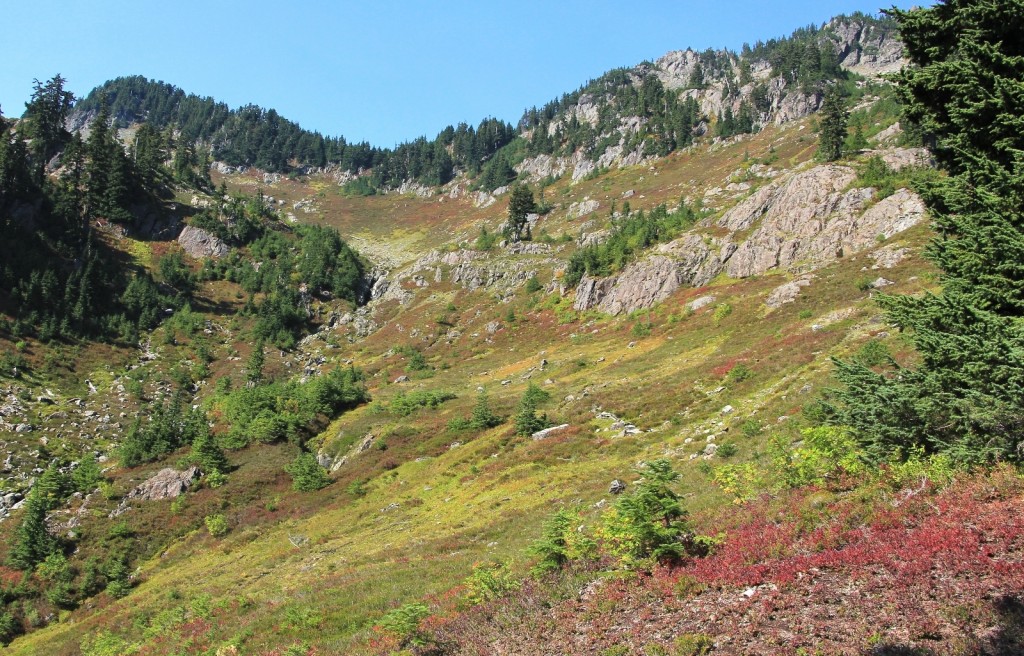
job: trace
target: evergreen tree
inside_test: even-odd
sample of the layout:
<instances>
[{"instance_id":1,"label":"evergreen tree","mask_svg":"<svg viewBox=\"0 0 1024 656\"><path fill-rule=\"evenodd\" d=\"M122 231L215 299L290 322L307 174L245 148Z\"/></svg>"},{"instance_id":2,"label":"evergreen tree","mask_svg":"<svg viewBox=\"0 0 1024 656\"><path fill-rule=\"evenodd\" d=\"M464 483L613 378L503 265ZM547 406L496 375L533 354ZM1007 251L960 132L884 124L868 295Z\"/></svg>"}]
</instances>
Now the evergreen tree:
<instances>
[{"instance_id":1,"label":"evergreen tree","mask_svg":"<svg viewBox=\"0 0 1024 656\"><path fill-rule=\"evenodd\" d=\"M687 528L686 515L679 502L680 498L672 487L680 478L667 459L659 459L647 463L638 471L643 474L643 479L630 494L623 495L616 501L613 512L606 517L604 532L608 548L628 565L635 565L648 558L663 562L677 561L686 554L686 546L681 538L683 531Z\"/></svg>"},{"instance_id":2,"label":"evergreen tree","mask_svg":"<svg viewBox=\"0 0 1024 656\"><path fill-rule=\"evenodd\" d=\"M15 532L14 540L9 553L9 562L13 567L23 570L30 570L56 551L57 544L55 539L48 531L46 525L46 514L50 507L50 502L36 487L29 494L25 504L25 510L21 522Z\"/></svg>"},{"instance_id":3,"label":"evergreen tree","mask_svg":"<svg viewBox=\"0 0 1024 656\"><path fill-rule=\"evenodd\" d=\"M31 147L37 180L42 181L46 165L53 156L57 154L70 135L64 127L65 121L71 110L75 99L73 93L63 90L64 80L59 74L44 83L34 79L34 89L30 102L26 103L25 117L28 122L27 136L31 139Z\"/></svg>"},{"instance_id":4,"label":"evergreen tree","mask_svg":"<svg viewBox=\"0 0 1024 656\"><path fill-rule=\"evenodd\" d=\"M294 461L285 467L286 472L290 474L293 480L293 490L307 492L322 489L330 483L330 479L327 473L319 464L315 455L307 452L301 452Z\"/></svg>"},{"instance_id":5,"label":"evergreen tree","mask_svg":"<svg viewBox=\"0 0 1024 656\"><path fill-rule=\"evenodd\" d=\"M32 192L35 187L29 165L27 151L22 140L13 138L7 125L0 116L0 211L10 201L27 198ZM0 212L0 229L7 220L6 213Z\"/></svg>"},{"instance_id":6,"label":"evergreen tree","mask_svg":"<svg viewBox=\"0 0 1024 656\"><path fill-rule=\"evenodd\" d=\"M132 218L128 210L132 172L130 164L110 125L110 114L108 106L103 102L96 117L91 124L91 130L87 146L88 162L86 166L87 198L89 214L113 221L126 222Z\"/></svg>"},{"instance_id":7,"label":"evergreen tree","mask_svg":"<svg viewBox=\"0 0 1024 656\"><path fill-rule=\"evenodd\" d=\"M247 382L250 387L257 385L262 381L265 361L264 348L264 342L261 338L253 345L253 349L246 366L247 376Z\"/></svg>"},{"instance_id":8,"label":"evergreen tree","mask_svg":"<svg viewBox=\"0 0 1024 656\"><path fill-rule=\"evenodd\" d=\"M529 237L528 214L535 212L536 208L532 191L524 185L516 185L511 189L508 210L508 219L505 230L505 236L513 241L519 241Z\"/></svg>"},{"instance_id":9,"label":"evergreen tree","mask_svg":"<svg viewBox=\"0 0 1024 656\"><path fill-rule=\"evenodd\" d=\"M482 391L478 394L476 403L472 411L469 422L471 427L475 429L486 429L495 427L503 423L502 418L494 414L490 407L489 401L486 392Z\"/></svg>"},{"instance_id":10,"label":"evergreen tree","mask_svg":"<svg viewBox=\"0 0 1024 656\"><path fill-rule=\"evenodd\" d=\"M88 494L95 490L99 483L104 479L98 461L93 453L88 453L80 461L78 467L73 470L71 477L74 490L84 494Z\"/></svg>"},{"instance_id":11,"label":"evergreen tree","mask_svg":"<svg viewBox=\"0 0 1024 656\"><path fill-rule=\"evenodd\" d=\"M892 10L912 64L899 73L897 86L908 117L932 136L935 158L949 174L920 188L939 235L927 249L927 257L941 269L942 292L918 297L882 296L880 301L892 322L910 333L921 360L914 369L893 365L882 374L855 362L839 362L838 374L845 386L824 406L831 421L853 426L862 440L879 456L916 448L945 452L966 463L1005 458L1020 461L1024 434L1024 169L1020 163L1024 145L1024 41L1017 37L1024 31L1024 0L943 0L928 9Z\"/></svg>"},{"instance_id":12,"label":"evergreen tree","mask_svg":"<svg viewBox=\"0 0 1024 656\"><path fill-rule=\"evenodd\" d=\"M199 430L193 438L190 459L199 466L204 473L209 474L216 472L225 473L230 465L223 451L217 444L206 423L205 413L202 413L203 430Z\"/></svg>"},{"instance_id":13,"label":"evergreen tree","mask_svg":"<svg viewBox=\"0 0 1024 656\"><path fill-rule=\"evenodd\" d=\"M847 132L848 112L839 89L833 86L826 90L821 110L819 133L819 156L825 161L829 162L839 160L842 156Z\"/></svg>"},{"instance_id":14,"label":"evergreen tree","mask_svg":"<svg viewBox=\"0 0 1024 656\"><path fill-rule=\"evenodd\" d=\"M537 406L549 398L549 394L541 389L535 384L531 382L521 398L514 420L516 434L522 436L528 436L551 425L545 412L537 415Z\"/></svg>"}]
</instances>

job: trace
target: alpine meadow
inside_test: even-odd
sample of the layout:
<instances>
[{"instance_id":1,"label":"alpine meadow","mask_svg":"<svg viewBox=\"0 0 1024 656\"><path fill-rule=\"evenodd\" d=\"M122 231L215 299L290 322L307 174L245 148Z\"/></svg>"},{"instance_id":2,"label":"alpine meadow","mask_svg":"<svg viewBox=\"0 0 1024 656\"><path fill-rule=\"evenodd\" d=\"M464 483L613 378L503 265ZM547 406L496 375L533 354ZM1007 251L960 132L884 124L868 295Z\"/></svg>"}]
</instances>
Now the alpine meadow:
<instances>
[{"instance_id":1,"label":"alpine meadow","mask_svg":"<svg viewBox=\"0 0 1024 656\"><path fill-rule=\"evenodd\" d=\"M491 116L389 147L319 133L256 103L237 107L142 75L115 77L91 90L73 90L61 74L34 82L23 113L0 115L0 637L6 654L55 656L288 655L440 656L821 654L997 656L1024 653L1024 34L1024 0L940 0L923 7L846 14L731 49L673 50L654 60L608 71L511 122Z\"/></svg>"}]
</instances>

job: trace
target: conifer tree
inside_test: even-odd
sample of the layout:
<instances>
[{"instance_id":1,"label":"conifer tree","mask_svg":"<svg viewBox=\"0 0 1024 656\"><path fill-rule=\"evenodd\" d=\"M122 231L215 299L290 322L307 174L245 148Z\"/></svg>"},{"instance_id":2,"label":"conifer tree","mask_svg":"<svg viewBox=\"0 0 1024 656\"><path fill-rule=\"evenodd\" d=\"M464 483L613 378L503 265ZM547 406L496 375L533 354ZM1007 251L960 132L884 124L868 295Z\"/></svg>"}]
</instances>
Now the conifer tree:
<instances>
[{"instance_id":1,"label":"conifer tree","mask_svg":"<svg viewBox=\"0 0 1024 656\"><path fill-rule=\"evenodd\" d=\"M50 507L50 503L39 488L34 488L28 495L22 520L15 532L14 541L9 552L9 562L13 567L23 570L31 570L56 550L56 540L48 531L46 525L46 514Z\"/></svg>"},{"instance_id":2,"label":"conifer tree","mask_svg":"<svg viewBox=\"0 0 1024 656\"><path fill-rule=\"evenodd\" d=\"M843 149L847 134L848 112L839 89L833 86L826 90L822 106L819 133L819 155L825 161L831 162L840 159L843 154Z\"/></svg>"},{"instance_id":3,"label":"conifer tree","mask_svg":"<svg viewBox=\"0 0 1024 656\"><path fill-rule=\"evenodd\" d=\"M205 430L199 430L193 439L190 457L192 461L196 463L204 473L210 474L216 472L225 473L228 468L228 461L223 451L217 444L205 423L205 415L203 421Z\"/></svg>"},{"instance_id":4,"label":"conifer tree","mask_svg":"<svg viewBox=\"0 0 1024 656\"><path fill-rule=\"evenodd\" d=\"M34 79L34 90L30 102L26 103L25 117L28 121L28 135L31 140L31 149L35 165L34 169L38 181L42 181L46 164L57 153L70 135L64 127L64 123L71 110L75 99L73 93L63 90L64 80L59 74L44 83Z\"/></svg>"},{"instance_id":5,"label":"conifer tree","mask_svg":"<svg viewBox=\"0 0 1024 656\"><path fill-rule=\"evenodd\" d=\"M294 461L285 467L285 471L290 474L293 480L293 489L297 491L309 492L319 490L330 484L330 478L325 470L320 466L315 455L308 452L300 452Z\"/></svg>"},{"instance_id":6,"label":"conifer tree","mask_svg":"<svg viewBox=\"0 0 1024 656\"><path fill-rule=\"evenodd\" d=\"M537 406L549 398L549 394L541 389L535 384L531 382L522 396L514 419L516 434L522 436L527 436L544 429L551 425L545 412L537 415Z\"/></svg>"},{"instance_id":7,"label":"conifer tree","mask_svg":"<svg viewBox=\"0 0 1024 656\"><path fill-rule=\"evenodd\" d=\"M261 382L263 377L263 370L265 362L264 347L264 341L260 339L254 344L252 352L247 362L246 371L247 369L247 383L249 387L253 387Z\"/></svg>"},{"instance_id":8,"label":"conifer tree","mask_svg":"<svg viewBox=\"0 0 1024 656\"><path fill-rule=\"evenodd\" d=\"M532 191L524 185L516 185L511 189L508 210L508 219L505 232L506 236L513 241L519 241L529 236L528 215L536 210L536 206Z\"/></svg>"},{"instance_id":9,"label":"conifer tree","mask_svg":"<svg viewBox=\"0 0 1024 656\"><path fill-rule=\"evenodd\" d=\"M478 395L477 401L472 411L470 419L470 426L475 429L485 429L492 428L499 425L503 422L502 418L494 414L490 407L486 392L481 391Z\"/></svg>"},{"instance_id":10,"label":"conifer tree","mask_svg":"<svg viewBox=\"0 0 1024 656\"><path fill-rule=\"evenodd\" d=\"M892 10L912 64L897 77L906 115L932 137L934 156L949 175L919 189L933 216L938 237L928 246L927 257L941 269L942 293L920 296L881 296L880 301L894 325L909 332L921 358L914 369L893 365L882 374L855 362L839 362L838 375L845 385L825 407L833 422L853 425L861 439L880 456L915 448L949 453L962 462L979 462L1002 458L1021 460L1024 437L1024 164L1024 39L1024 0L943 0L928 9Z\"/></svg>"}]
</instances>

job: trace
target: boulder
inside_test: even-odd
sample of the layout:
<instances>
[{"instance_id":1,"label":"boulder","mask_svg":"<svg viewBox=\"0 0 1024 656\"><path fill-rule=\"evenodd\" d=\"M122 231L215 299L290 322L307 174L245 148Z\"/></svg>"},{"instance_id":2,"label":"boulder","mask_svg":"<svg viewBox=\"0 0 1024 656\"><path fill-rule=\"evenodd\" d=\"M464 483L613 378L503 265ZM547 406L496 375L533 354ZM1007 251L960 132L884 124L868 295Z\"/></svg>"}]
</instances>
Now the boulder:
<instances>
[{"instance_id":1,"label":"boulder","mask_svg":"<svg viewBox=\"0 0 1024 656\"><path fill-rule=\"evenodd\" d=\"M194 258L212 257L219 258L228 254L230 248L224 242L214 235L202 229L186 225L179 235L177 240L187 254Z\"/></svg>"},{"instance_id":2,"label":"boulder","mask_svg":"<svg viewBox=\"0 0 1024 656\"><path fill-rule=\"evenodd\" d=\"M584 201L571 203L567 213L567 218L570 219L580 218L596 211L600 207L600 203L596 200L586 199Z\"/></svg>"},{"instance_id":3,"label":"boulder","mask_svg":"<svg viewBox=\"0 0 1024 656\"><path fill-rule=\"evenodd\" d=\"M686 305L687 309L692 312L695 312L715 302L716 297L712 295L705 295L693 300Z\"/></svg>"},{"instance_id":4,"label":"boulder","mask_svg":"<svg viewBox=\"0 0 1024 656\"><path fill-rule=\"evenodd\" d=\"M551 435L569 428L569 423L551 427L533 433L531 437L535 440L543 440Z\"/></svg>"},{"instance_id":5,"label":"boulder","mask_svg":"<svg viewBox=\"0 0 1024 656\"><path fill-rule=\"evenodd\" d=\"M621 494L626 491L627 487L625 483L618 479L614 479L609 486L609 493L615 495Z\"/></svg>"},{"instance_id":6,"label":"boulder","mask_svg":"<svg viewBox=\"0 0 1024 656\"><path fill-rule=\"evenodd\" d=\"M894 282L883 277L880 277L873 281L869 285L870 287L876 289L892 285Z\"/></svg>"},{"instance_id":7,"label":"boulder","mask_svg":"<svg viewBox=\"0 0 1024 656\"><path fill-rule=\"evenodd\" d=\"M183 471L167 468L161 470L134 489L126 496L126 500L158 500L174 498L188 490L199 477L201 473L198 467L194 466Z\"/></svg>"},{"instance_id":8,"label":"boulder","mask_svg":"<svg viewBox=\"0 0 1024 656\"><path fill-rule=\"evenodd\" d=\"M788 282L774 289L768 296L765 301L765 305L772 309L777 308L784 304L794 302L802 288L811 284L810 280L806 278L800 279Z\"/></svg>"}]
</instances>

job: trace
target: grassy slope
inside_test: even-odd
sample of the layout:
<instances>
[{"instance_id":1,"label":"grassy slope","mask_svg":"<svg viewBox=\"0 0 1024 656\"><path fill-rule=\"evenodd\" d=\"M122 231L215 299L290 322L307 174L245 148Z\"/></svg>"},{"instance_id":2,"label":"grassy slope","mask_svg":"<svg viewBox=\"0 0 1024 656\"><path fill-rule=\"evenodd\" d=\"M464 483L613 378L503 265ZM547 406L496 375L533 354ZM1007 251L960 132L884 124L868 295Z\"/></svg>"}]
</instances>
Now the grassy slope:
<instances>
[{"instance_id":1,"label":"grassy slope","mask_svg":"<svg viewBox=\"0 0 1024 656\"><path fill-rule=\"evenodd\" d=\"M182 524L140 569L137 589L117 602L103 596L60 621L14 642L11 654L76 653L81 641L106 629L144 646L144 654L192 653L238 640L244 653L261 653L303 641L329 654L366 652L373 622L387 609L428 595L443 595L462 580L476 561L513 558L522 565L524 545L537 535L541 521L561 505L597 503L614 477L628 480L637 460L669 454L683 472L682 488L691 511L709 516L726 501L691 455L702 448L708 430L739 446L734 461L756 459L767 435L743 437L738 427L751 417L774 429L796 436L802 407L827 380L829 355L852 352L882 327L867 293L858 288L867 258L849 257L823 270L796 302L769 313L762 301L786 276L770 275L742 281L718 280L707 289L684 290L639 319L654 324L650 336L633 336L634 319L588 315L563 324L568 312L552 298L520 291L507 303L496 303L487 291L469 292L446 283L431 285L409 308L384 307L395 318L367 339L344 345L333 354L336 359L350 358L367 371L374 399L387 403L399 389L445 390L458 396L440 407L399 418L365 406L334 421L320 436L328 451L341 452L370 432L388 446L353 454L326 490L308 495L290 492L279 468L290 457L287 447L254 449L231 456L239 468L223 488L190 494L187 508L173 513L168 502L153 503L126 517L140 533L161 522ZM547 199L563 206L541 221L550 234L576 234L582 221L565 219L565 207L574 200L596 197L603 207L587 220L604 219L611 202L631 188L634 209L701 195L774 147L777 167L797 166L813 153L813 140L805 126L793 125L719 147L676 154L652 166L618 171L573 186L563 180L546 191ZM264 190L289 202L315 195L318 211L298 218L329 222L370 252L390 252L394 263L407 262L425 250L475 238L481 220L494 227L503 219L503 203L477 210L467 199L426 199L398 196L348 200L324 184L318 190L286 179ZM553 399L543 408L557 422L571 423L572 429L541 442L513 437L509 424L484 433L446 431L448 419L469 414L479 385L489 391L494 409L509 416L528 377L550 391ZM419 347L435 370L400 386L388 383L405 371L405 358L390 351L403 343ZM917 292L928 282L917 257L888 272L897 292ZM595 416L596 409L608 410L650 432L616 439ZM228 518L233 530L220 541L201 528L201 517L219 508ZM435 319L451 302L456 308L451 318L463 335L449 343ZM688 300L713 292L719 301L689 317L683 309ZM917 229L890 240L918 248L927 237L927 230ZM852 309L847 317L818 331L810 328L836 309ZM739 362L754 372L749 379L729 385L726 373ZM345 490L354 481L367 481L365 497ZM504 327L490 339L482 327L495 319ZM101 516L94 519L97 534L111 523ZM716 308L727 303L732 313L716 319ZM903 350L898 338L888 338L893 351ZM140 480L148 470L120 474ZM411 327L420 327L421 338L408 338ZM235 344L244 362L247 348ZM518 318L507 322L509 307Z\"/></svg>"}]
</instances>

